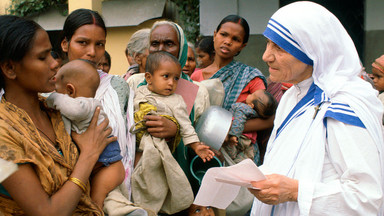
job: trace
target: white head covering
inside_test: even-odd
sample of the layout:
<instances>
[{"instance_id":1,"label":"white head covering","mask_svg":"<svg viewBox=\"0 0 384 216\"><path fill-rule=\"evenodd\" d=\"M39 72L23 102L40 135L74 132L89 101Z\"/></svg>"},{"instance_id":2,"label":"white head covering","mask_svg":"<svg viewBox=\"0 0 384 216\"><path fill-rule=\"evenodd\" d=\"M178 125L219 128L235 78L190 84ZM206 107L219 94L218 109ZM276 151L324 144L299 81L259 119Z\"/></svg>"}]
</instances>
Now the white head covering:
<instances>
[{"instance_id":1,"label":"white head covering","mask_svg":"<svg viewBox=\"0 0 384 216\"><path fill-rule=\"evenodd\" d=\"M264 33L264 35L288 52L303 62L313 66L313 75L314 83L322 89L327 97L333 100L339 100L343 101L351 106L367 128L371 128L371 133L378 134L381 136L376 137L372 134L379 141L376 143L382 143L382 132L375 129L377 125L376 123L381 121L383 111L380 102L377 98L377 91L373 89L371 85L363 80L358 75L362 68L357 51L352 40L340 22L333 14L323 7L315 3L306 1L293 3L281 8L272 16Z\"/></svg>"},{"instance_id":2,"label":"white head covering","mask_svg":"<svg viewBox=\"0 0 384 216\"><path fill-rule=\"evenodd\" d=\"M352 40L338 19L324 7L312 2L296 2L281 8L272 16L264 33L265 36L289 53L301 61L309 65L313 65L313 72L312 76L315 84L324 91L325 95L331 103L334 102L343 103L349 105L364 125L375 142L381 159L383 156L383 134L381 124L383 108L380 102L377 98L377 93L370 84L358 77L361 67L359 57ZM300 155L305 155L305 157L313 157L308 163L312 163L308 171L308 166L296 165L295 178L303 177L314 181L318 180L321 173L322 161L325 139L323 135L325 130L321 122L315 123L311 127L310 132L312 139L307 142L304 136L302 143L292 147L292 152L295 152L296 148L300 149ZM271 157L279 158L275 154L286 154L286 152L275 151ZM294 208L298 204L287 203L288 208ZM277 170L285 164L281 164L275 166ZM270 141L268 145L276 144ZM305 161L302 156L300 160ZM261 208L271 208L266 206ZM302 122L306 123L305 118ZM311 146L306 148L306 145Z\"/></svg>"}]
</instances>

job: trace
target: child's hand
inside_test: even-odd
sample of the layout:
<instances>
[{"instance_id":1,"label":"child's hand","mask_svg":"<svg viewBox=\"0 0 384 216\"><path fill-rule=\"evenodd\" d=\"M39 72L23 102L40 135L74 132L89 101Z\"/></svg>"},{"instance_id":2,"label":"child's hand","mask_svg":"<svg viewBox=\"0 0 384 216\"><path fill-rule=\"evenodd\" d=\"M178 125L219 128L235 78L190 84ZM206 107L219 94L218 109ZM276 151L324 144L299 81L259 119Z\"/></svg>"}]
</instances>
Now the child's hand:
<instances>
[{"instance_id":1,"label":"child's hand","mask_svg":"<svg viewBox=\"0 0 384 216\"><path fill-rule=\"evenodd\" d=\"M190 146L195 152L203 161L203 162L210 161L213 157L215 155L213 151L210 150L210 147L200 142L196 142L191 144L190 145Z\"/></svg>"},{"instance_id":2,"label":"child's hand","mask_svg":"<svg viewBox=\"0 0 384 216\"><path fill-rule=\"evenodd\" d=\"M230 136L229 139L229 144L232 146L237 146L238 144L238 138L235 136Z\"/></svg>"}]
</instances>

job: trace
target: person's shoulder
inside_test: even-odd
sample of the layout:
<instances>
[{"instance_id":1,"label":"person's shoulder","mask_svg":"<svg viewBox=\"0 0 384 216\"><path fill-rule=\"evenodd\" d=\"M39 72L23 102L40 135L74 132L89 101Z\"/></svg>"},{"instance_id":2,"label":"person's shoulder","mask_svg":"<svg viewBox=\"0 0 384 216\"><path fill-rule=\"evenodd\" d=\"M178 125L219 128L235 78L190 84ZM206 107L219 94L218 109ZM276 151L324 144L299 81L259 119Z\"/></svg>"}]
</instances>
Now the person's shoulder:
<instances>
[{"instance_id":1,"label":"person's shoulder","mask_svg":"<svg viewBox=\"0 0 384 216\"><path fill-rule=\"evenodd\" d=\"M129 89L128 85L125 80L125 79L117 75L110 75L112 76L111 81L110 83L113 88L119 94L128 95L129 93Z\"/></svg>"},{"instance_id":2,"label":"person's shoulder","mask_svg":"<svg viewBox=\"0 0 384 216\"><path fill-rule=\"evenodd\" d=\"M127 86L126 83L125 79L120 76L116 75L110 75L112 76L111 81L111 83L116 83L123 86Z\"/></svg>"},{"instance_id":3,"label":"person's shoulder","mask_svg":"<svg viewBox=\"0 0 384 216\"><path fill-rule=\"evenodd\" d=\"M136 91L136 93L149 92L150 92L147 86L148 85L141 85L143 86L139 86Z\"/></svg>"},{"instance_id":4,"label":"person's shoulder","mask_svg":"<svg viewBox=\"0 0 384 216\"><path fill-rule=\"evenodd\" d=\"M240 67L254 73L258 72L262 73L261 72L257 67L251 66L241 62L237 61L232 61L231 63L233 67Z\"/></svg>"},{"instance_id":5,"label":"person's shoulder","mask_svg":"<svg viewBox=\"0 0 384 216\"><path fill-rule=\"evenodd\" d=\"M203 78L203 74L202 76L203 69L196 69L192 74L190 78L194 81L200 82L200 80L201 82Z\"/></svg>"},{"instance_id":6,"label":"person's shoulder","mask_svg":"<svg viewBox=\"0 0 384 216\"><path fill-rule=\"evenodd\" d=\"M180 100L184 101L183 97L180 95L176 93L174 93L168 96L166 96L164 97L170 99L175 100Z\"/></svg>"},{"instance_id":7,"label":"person's shoulder","mask_svg":"<svg viewBox=\"0 0 384 216\"><path fill-rule=\"evenodd\" d=\"M261 71L257 68L252 66L246 65L246 68L252 73L256 73L260 78L262 76L263 78L264 76Z\"/></svg>"},{"instance_id":8,"label":"person's shoulder","mask_svg":"<svg viewBox=\"0 0 384 216\"><path fill-rule=\"evenodd\" d=\"M164 101L168 106L174 113L174 115L177 115L177 113L183 113L186 111L187 107L186 102L185 104L184 98L180 95L176 93L175 93L168 96L163 97Z\"/></svg>"},{"instance_id":9,"label":"person's shoulder","mask_svg":"<svg viewBox=\"0 0 384 216\"><path fill-rule=\"evenodd\" d=\"M129 77L126 82L129 83L131 83L139 81L144 81L145 77L145 73L136 73L138 74L134 74Z\"/></svg>"}]
</instances>

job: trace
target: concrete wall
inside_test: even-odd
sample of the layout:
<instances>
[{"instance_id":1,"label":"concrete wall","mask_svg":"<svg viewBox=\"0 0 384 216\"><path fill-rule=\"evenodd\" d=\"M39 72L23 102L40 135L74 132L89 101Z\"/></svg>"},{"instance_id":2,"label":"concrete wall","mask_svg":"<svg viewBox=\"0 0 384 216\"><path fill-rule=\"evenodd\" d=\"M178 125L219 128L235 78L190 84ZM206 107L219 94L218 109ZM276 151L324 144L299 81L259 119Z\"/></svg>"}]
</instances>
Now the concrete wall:
<instances>
[{"instance_id":1,"label":"concrete wall","mask_svg":"<svg viewBox=\"0 0 384 216\"><path fill-rule=\"evenodd\" d=\"M249 41L247 45L235 59L241 62L254 67L258 68L265 76L269 76L268 67L264 61L262 61L262 56L265 50L266 44L266 39L263 35L259 34L257 35L252 35L250 36Z\"/></svg>"},{"instance_id":2,"label":"concrete wall","mask_svg":"<svg viewBox=\"0 0 384 216\"><path fill-rule=\"evenodd\" d=\"M212 35L217 26L224 17L231 14L236 14L241 16L245 18L249 24L251 34L262 34L268 21L271 16L278 8L279 4L279 0L267 0L269 1L261 0L200 0L200 33L203 35Z\"/></svg>"},{"instance_id":3,"label":"concrete wall","mask_svg":"<svg viewBox=\"0 0 384 216\"><path fill-rule=\"evenodd\" d=\"M384 54L384 13L381 12L384 10L384 1L380 0L366 0L365 15L365 43L364 50L365 48L364 64L367 72L371 73L372 66L371 65L374 60Z\"/></svg>"},{"instance_id":4,"label":"concrete wall","mask_svg":"<svg viewBox=\"0 0 384 216\"><path fill-rule=\"evenodd\" d=\"M124 74L129 66L125 54L125 49L128 42L132 34L138 30L142 28L150 28L156 20L151 20L144 22L137 26L115 27L107 27L107 38L106 49L111 57L111 67L110 74L120 75ZM80 1L76 0L69 0L69 12L79 8L87 8L99 11L102 15L101 4L102 0L84 0ZM108 19L104 21L108 24Z\"/></svg>"},{"instance_id":5,"label":"concrete wall","mask_svg":"<svg viewBox=\"0 0 384 216\"><path fill-rule=\"evenodd\" d=\"M111 56L111 63L112 65L110 73L112 74L121 75L125 73L129 65L126 59L125 53L125 49L128 42L132 34L138 30L144 28L150 28L156 20L150 20L143 23L138 26L130 27L115 27L106 29L108 30L107 38L106 49Z\"/></svg>"},{"instance_id":6,"label":"concrete wall","mask_svg":"<svg viewBox=\"0 0 384 216\"><path fill-rule=\"evenodd\" d=\"M235 57L235 59L251 66L257 67L260 70L268 77L268 68L261 58L264 51L265 50L266 40L262 34L267 24L269 19L272 15L279 7L279 0L271 0L267 1L263 0L200 0L200 35L212 35L217 26L224 17L231 14L236 14L245 18L250 26L250 36L248 44L242 51L239 56Z\"/></svg>"},{"instance_id":7,"label":"concrete wall","mask_svg":"<svg viewBox=\"0 0 384 216\"><path fill-rule=\"evenodd\" d=\"M7 11L7 7L8 8L10 4L10 0L0 0L0 15L3 15L8 13Z\"/></svg>"}]
</instances>

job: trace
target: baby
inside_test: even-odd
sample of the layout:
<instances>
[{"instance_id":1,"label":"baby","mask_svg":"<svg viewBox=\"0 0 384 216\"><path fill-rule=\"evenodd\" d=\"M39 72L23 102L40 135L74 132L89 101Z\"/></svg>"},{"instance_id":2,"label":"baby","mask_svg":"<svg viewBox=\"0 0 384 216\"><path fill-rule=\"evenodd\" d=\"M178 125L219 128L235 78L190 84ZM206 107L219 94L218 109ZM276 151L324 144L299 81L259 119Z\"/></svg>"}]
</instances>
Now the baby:
<instances>
[{"instance_id":1,"label":"baby","mask_svg":"<svg viewBox=\"0 0 384 216\"><path fill-rule=\"evenodd\" d=\"M180 95L174 93L181 75L181 67L177 59L173 56L166 52L157 52L148 56L146 66L145 78L147 82L148 86L141 86L137 89L134 101L135 105L135 111L142 109L142 104L147 103L153 106L152 108L156 110L158 113L170 116L174 118L180 127L180 134L184 144L192 148L194 151L204 162L213 158L214 154L209 148L209 146L205 145L199 141L199 139L189 119L184 100ZM171 150L172 152L176 146L171 146ZM137 118L137 112L135 115L135 122Z\"/></svg>"},{"instance_id":2,"label":"baby","mask_svg":"<svg viewBox=\"0 0 384 216\"><path fill-rule=\"evenodd\" d=\"M233 115L233 119L231 127L229 132L228 139L228 144L222 146L225 150L231 157L235 163L237 163L247 158L254 159L254 150L252 144L256 143L256 136L251 136L254 134L243 134L244 126L246 120L254 118L267 118L275 114L277 106L277 102L273 96L268 92L267 93L264 89L260 89L247 96L245 103L236 103L232 105L230 110Z\"/></svg>"},{"instance_id":3,"label":"baby","mask_svg":"<svg viewBox=\"0 0 384 216\"><path fill-rule=\"evenodd\" d=\"M189 207L188 212L188 216L215 216L215 214L212 207L208 206L201 206L193 204Z\"/></svg>"},{"instance_id":4,"label":"baby","mask_svg":"<svg viewBox=\"0 0 384 216\"><path fill-rule=\"evenodd\" d=\"M181 96L174 93L181 75L181 67L177 59L168 53L164 52L156 52L148 56L146 64L146 70L145 77L147 85L138 87L135 93L134 104L135 111L134 116L136 124L130 131L136 133L136 139L141 153L136 152L138 161L136 166L132 175L132 187L136 189L132 191L132 198L135 203L155 213L162 212L169 214L173 214L189 207L193 200L193 192L191 186L185 173L172 154L182 138L184 145L191 147L198 156L205 162L211 160L214 154L207 145L201 143L189 119L185 102ZM174 122L179 130L175 138L168 140L151 136L147 131L144 120L144 116L150 114L162 116Z\"/></svg>"},{"instance_id":5,"label":"baby","mask_svg":"<svg viewBox=\"0 0 384 216\"><path fill-rule=\"evenodd\" d=\"M49 107L60 111L62 115L65 128L70 135L72 130L77 133L81 133L85 132L89 125L93 116L96 106L101 108L98 120L99 125L107 116L103 110L100 101L94 99L100 80L96 67L90 61L80 59L71 61L60 68L56 76L56 92L52 93L46 100ZM119 143L116 141L109 144L101 154L91 176L91 198L102 208L105 199L108 193L123 182L125 175L124 167L121 161L120 148Z\"/></svg>"}]
</instances>

